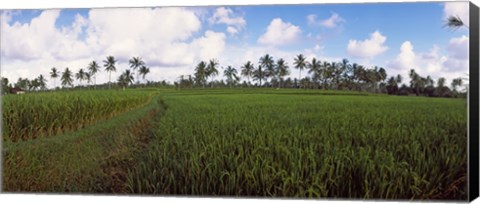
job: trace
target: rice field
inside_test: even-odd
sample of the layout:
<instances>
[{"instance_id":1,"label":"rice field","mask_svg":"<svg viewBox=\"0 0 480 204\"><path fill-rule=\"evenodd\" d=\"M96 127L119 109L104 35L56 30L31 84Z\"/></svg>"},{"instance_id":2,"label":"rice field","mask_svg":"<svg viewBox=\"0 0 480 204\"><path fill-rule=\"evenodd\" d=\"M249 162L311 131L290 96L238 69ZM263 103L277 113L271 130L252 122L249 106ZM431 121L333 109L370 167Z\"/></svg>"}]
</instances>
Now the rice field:
<instances>
[{"instance_id":1,"label":"rice field","mask_svg":"<svg viewBox=\"0 0 480 204\"><path fill-rule=\"evenodd\" d=\"M225 93L195 94L187 91L180 94L164 94L163 98L169 107L158 126L156 139L150 143L149 149L128 177L128 188L131 193L152 194L284 197L391 199L466 199L467 139L467 108L464 100L415 97L335 95L307 92L270 90L266 93Z\"/></svg>"},{"instance_id":2,"label":"rice field","mask_svg":"<svg viewBox=\"0 0 480 204\"><path fill-rule=\"evenodd\" d=\"M48 128L44 128L45 137L15 136L18 141L4 144L4 191L62 192L107 192L149 195L230 196L325 198L465 200L467 193L466 177L467 171L467 107L465 99L456 99L390 96L349 92L305 90L245 89L170 90L109 92L96 95L92 92L78 92L91 97L68 99L56 93L46 93L41 102L50 104L46 106L33 105L21 107L43 113L53 113L62 110L61 101L89 100L98 102L80 106L73 106L76 114L60 113L61 121L76 130L58 134ZM93 123L85 122L92 116L89 112L104 111L94 116L105 119ZM17 105L8 99L4 99L4 105L9 100L10 105L4 107L4 113ZM38 104L40 99L25 99L30 104ZM27 134L7 126L3 126L20 135ZM35 123L39 127L47 127L50 123ZM112 111L123 112L112 117ZM25 137L30 141L21 141Z\"/></svg>"},{"instance_id":3,"label":"rice field","mask_svg":"<svg viewBox=\"0 0 480 204\"><path fill-rule=\"evenodd\" d=\"M8 95L2 96L3 108L3 141L16 141L33 139L44 136L59 134L67 131L80 129L101 120L110 118L122 112L136 108L147 103L151 95L144 91L111 91L100 90L96 91L67 91L51 93L34 93L18 95Z\"/></svg>"}]
</instances>

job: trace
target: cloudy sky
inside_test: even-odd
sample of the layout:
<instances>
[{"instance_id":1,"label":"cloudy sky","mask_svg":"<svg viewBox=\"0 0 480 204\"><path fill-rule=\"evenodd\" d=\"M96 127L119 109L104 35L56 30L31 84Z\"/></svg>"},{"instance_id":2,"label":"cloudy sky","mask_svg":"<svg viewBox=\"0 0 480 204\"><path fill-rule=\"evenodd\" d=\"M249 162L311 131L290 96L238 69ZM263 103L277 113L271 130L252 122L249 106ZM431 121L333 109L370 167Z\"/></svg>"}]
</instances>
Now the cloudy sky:
<instances>
[{"instance_id":1,"label":"cloudy sky","mask_svg":"<svg viewBox=\"0 0 480 204\"><path fill-rule=\"evenodd\" d=\"M174 81L181 75L193 74L193 69L201 60L218 59L221 67L232 66L239 69L248 59L257 64L260 57L267 53L278 59L284 57L291 69L291 77L298 77L298 71L293 68L293 58L302 52L310 60L314 57L321 60L336 61L346 58L353 62L369 66L377 65L385 68L389 76L402 74L406 80L409 69L414 68L422 76L430 75L435 79L444 76L449 84L452 78L465 77L468 72L468 30L464 28L453 31L443 27L446 17L452 15L458 16L468 25L468 2L424 2L418 3L321 4L299 5L200 7L130 8L39 10L10 10L1 12L1 75L14 82L20 77L34 78L42 74L47 77L49 87L53 87L53 81L49 76L50 68L55 67L62 72L67 67L75 72L82 68L86 68L89 62L96 60L101 66L106 56L111 55L118 59L117 72L111 74L114 79L128 67L128 60L135 56L140 56L150 68L151 72L145 79ZM97 74L97 83L108 82L108 74L103 71Z\"/></svg>"}]
</instances>

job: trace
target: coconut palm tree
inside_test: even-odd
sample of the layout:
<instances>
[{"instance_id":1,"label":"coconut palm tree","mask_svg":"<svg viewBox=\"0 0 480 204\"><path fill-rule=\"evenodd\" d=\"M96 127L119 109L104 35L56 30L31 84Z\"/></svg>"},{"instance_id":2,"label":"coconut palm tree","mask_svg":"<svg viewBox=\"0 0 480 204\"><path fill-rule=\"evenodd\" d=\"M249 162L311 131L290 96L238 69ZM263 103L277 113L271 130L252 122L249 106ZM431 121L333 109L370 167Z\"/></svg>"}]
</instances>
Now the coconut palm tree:
<instances>
[{"instance_id":1,"label":"coconut palm tree","mask_svg":"<svg viewBox=\"0 0 480 204\"><path fill-rule=\"evenodd\" d=\"M9 82L8 78L0 77L1 79L1 84L2 90L1 94L4 95L4 94L8 94L9 91L11 87L9 84Z\"/></svg>"},{"instance_id":2,"label":"coconut palm tree","mask_svg":"<svg viewBox=\"0 0 480 204\"><path fill-rule=\"evenodd\" d=\"M87 85L90 86L90 84L92 81L92 76L90 72L85 72L85 80L87 81Z\"/></svg>"},{"instance_id":3,"label":"coconut palm tree","mask_svg":"<svg viewBox=\"0 0 480 204\"><path fill-rule=\"evenodd\" d=\"M285 60L281 58L279 59L278 59L275 68L276 66L276 75L278 76L279 82L279 89L282 85L283 77L289 75L290 73L288 64L284 61Z\"/></svg>"},{"instance_id":4,"label":"coconut palm tree","mask_svg":"<svg viewBox=\"0 0 480 204\"><path fill-rule=\"evenodd\" d=\"M253 80L255 81L259 81L259 85L261 88L262 84L262 80L266 79L265 78L265 74L263 70L262 71L262 66L260 65L258 65L258 69L257 69L254 71L252 77L253 75Z\"/></svg>"},{"instance_id":5,"label":"coconut palm tree","mask_svg":"<svg viewBox=\"0 0 480 204\"><path fill-rule=\"evenodd\" d=\"M387 93L390 94L396 94L398 91L398 85L396 80L394 76L392 76L392 78L391 76L387 82L387 87L386 85Z\"/></svg>"},{"instance_id":6,"label":"coconut palm tree","mask_svg":"<svg viewBox=\"0 0 480 204\"><path fill-rule=\"evenodd\" d=\"M313 57L311 62L306 64L309 70L308 73L312 75L312 80L317 86L318 88L318 81L320 81L322 77L322 67L321 62L314 57Z\"/></svg>"},{"instance_id":7,"label":"coconut palm tree","mask_svg":"<svg viewBox=\"0 0 480 204\"><path fill-rule=\"evenodd\" d=\"M242 76L248 77L247 78L249 85L250 83L250 76L252 76L254 71L254 67L253 63L249 62L251 61L246 61L248 62L244 64L241 68L242 69L241 72Z\"/></svg>"},{"instance_id":8,"label":"coconut palm tree","mask_svg":"<svg viewBox=\"0 0 480 204\"><path fill-rule=\"evenodd\" d=\"M296 69L299 69L299 76L298 80L301 80L301 71L305 68L307 67L307 63L306 58L302 55L304 54L298 54L294 59L294 65Z\"/></svg>"},{"instance_id":9,"label":"coconut palm tree","mask_svg":"<svg viewBox=\"0 0 480 204\"><path fill-rule=\"evenodd\" d=\"M207 82L207 63L204 61L202 61L196 66L195 71L195 75L194 73L196 83L199 84L201 84L204 89Z\"/></svg>"},{"instance_id":10,"label":"coconut palm tree","mask_svg":"<svg viewBox=\"0 0 480 204\"><path fill-rule=\"evenodd\" d=\"M145 76L149 73L150 73L150 69L144 65L142 65L138 71L140 74L141 75L142 75L143 80L145 80Z\"/></svg>"},{"instance_id":11,"label":"coconut palm tree","mask_svg":"<svg viewBox=\"0 0 480 204\"><path fill-rule=\"evenodd\" d=\"M116 62L115 58L113 56L109 56L106 58L107 59L103 61L104 63L105 70L109 73L109 87L111 90L111 74L112 70L114 73L116 70L115 64Z\"/></svg>"},{"instance_id":12,"label":"coconut palm tree","mask_svg":"<svg viewBox=\"0 0 480 204\"><path fill-rule=\"evenodd\" d=\"M395 79L397 84L400 85L402 82L402 77L399 73L396 77L396 79Z\"/></svg>"},{"instance_id":13,"label":"coconut palm tree","mask_svg":"<svg viewBox=\"0 0 480 204\"><path fill-rule=\"evenodd\" d=\"M232 86L235 82L239 80L239 77L237 75L237 70L231 66L228 66L224 71L224 76L227 77L227 84L229 84L231 88Z\"/></svg>"},{"instance_id":14,"label":"coconut palm tree","mask_svg":"<svg viewBox=\"0 0 480 204\"><path fill-rule=\"evenodd\" d=\"M453 30L456 30L464 26L468 29L469 27L466 25L464 23L461 19L460 17L456 16L449 16L446 21L444 25L444 27L447 27Z\"/></svg>"},{"instance_id":15,"label":"coconut palm tree","mask_svg":"<svg viewBox=\"0 0 480 204\"><path fill-rule=\"evenodd\" d=\"M409 76L411 80L410 81L410 85L413 89L414 87L416 91L415 90L417 97L419 94L419 90L418 83L420 79L419 75L416 73L414 69L411 69L409 72Z\"/></svg>"},{"instance_id":16,"label":"coconut palm tree","mask_svg":"<svg viewBox=\"0 0 480 204\"><path fill-rule=\"evenodd\" d=\"M139 83L139 72L141 75L140 68L145 65L145 62L139 57L133 57L133 58L129 60L130 68L132 68L135 73L136 68L137 69L139 69L137 73L137 83Z\"/></svg>"},{"instance_id":17,"label":"coconut palm tree","mask_svg":"<svg viewBox=\"0 0 480 204\"><path fill-rule=\"evenodd\" d=\"M341 60L341 73L342 81L342 86L347 86L350 91L352 89L353 77L353 65L349 63L349 60L345 58Z\"/></svg>"},{"instance_id":18,"label":"coconut palm tree","mask_svg":"<svg viewBox=\"0 0 480 204\"><path fill-rule=\"evenodd\" d=\"M213 87L213 78L218 75L218 70L217 68L219 64L217 59L211 59L209 62L206 70L207 78L210 77L211 77L211 87Z\"/></svg>"},{"instance_id":19,"label":"coconut palm tree","mask_svg":"<svg viewBox=\"0 0 480 204\"><path fill-rule=\"evenodd\" d=\"M267 54L259 59L259 64L264 68L264 72L265 76L267 79L270 77L274 78L275 76L274 64L273 57L268 54Z\"/></svg>"},{"instance_id":20,"label":"coconut palm tree","mask_svg":"<svg viewBox=\"0 0 480 204\"><path fill-rule=\"evenodd\" d=\"M67 67L63 73L62 72L61 80L62 86L65 86L70 85L72 88L73 86L72 82L73 82L72 76L72 72L70 71L68 67Z\"/></svg>"},{"instance_id":21,"label":"coconut palm tree","mask_svg":"<svg viewBox=\"0 0 480 204\"><path fill-rule=\"evenodd\" d=\"M125 71L125 72L120 75L118 79L118 83L123 86L123 90L125 90L125 89L129 84L133 83L134 79L134 78L130 70L128 69L126 70Z\"/></svg>"},{"instance_id":22,"label":"coconut palm tree","mask_svg":"<svg viewBox=\"0 0 480 204\"><path fill-rule=\"evenodd\" d=\"M52 67L50 74L50 76L53 80L54 78L54 90L56 87L56 78L60 77L59 76L59 74L56 68L54 67Z\"/></svg>"},{"instance_id":23,"label":"coconut palm tree","mask_svg":"<svg viewBox=\"0 0 480 204\"><path fill-rule=\"evenodd\" d=\"M39 85L41 89L41 90L45 90L46 88L46 83L47 81L41 73L38 78L37 77Z\"/></svg>"},{"instance_id":24,"label":"coconut palm tree","mask_svg":"<svg viewBox=\"0 0 480 204\"><path fill-rule=\"evenodd\" d=\"M444 87L446 82L446 79L444 77L440 77L437 82L437 87L440 88Z\"/></svg>"},{"instance_id":25,"label":"coconut palm tree","mask_svg":"<svg viewBox=\"0 0 480 204\"><path fill-rule=\"evenodd\" d=\"M100 72L100 67L97 63L96 61L92 61L88 66L89 74L92 78L93 76L94 82L94 89L96 89L96 74L99 70Z\"/></svg>"},{"instance_id":26,"label":"coconut palm tree","mask_svg":"<svg viewBox=\"0 0 480 204\"><path fill-rule=\"evenodd\" d=\"M462 82L462 78L455 78L457 79L453 79L451 85L453 89L454 92L458 91L456 89L457 87L462 85L463 81Z\"/></svg>"},{"instance_id":27,"label":"coconut palm tree","mask_svg":"<svg viewBox=\"0 0 480 204\"><path fill-rule=\"evenodd\" d=\"M87 72L83 72L85 71L81 68L82 69L79 69L78 73L75 74L76 79L79 80L80 84L81 87L82 85L82 81L85 80L85 73Z\"/></svg>"},{"instance_id":28,"label":"coconut palm tree","mask_svg":"<svg viewBox=\"0 0 480 204\"><path fill-rule=\"evenodd\" d=\"M323 81L323 89L328 89L328 81L332 76L332 67L331 63L324 61L321 65Z\"/></svg>"}]
</instances>

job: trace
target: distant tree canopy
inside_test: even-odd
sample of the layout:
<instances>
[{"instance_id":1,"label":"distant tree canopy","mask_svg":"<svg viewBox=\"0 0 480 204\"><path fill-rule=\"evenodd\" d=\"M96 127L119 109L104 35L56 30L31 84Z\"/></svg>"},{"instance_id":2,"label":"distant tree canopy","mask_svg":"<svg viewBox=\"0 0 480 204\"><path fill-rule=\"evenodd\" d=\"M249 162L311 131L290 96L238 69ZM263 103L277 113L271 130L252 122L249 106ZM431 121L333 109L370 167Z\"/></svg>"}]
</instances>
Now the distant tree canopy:
<instances>
[{"instance_id":1,"label":"distant tree canopy","mask_svg":"<svg viewBox=\"0 0 480 204\"><path fill-rule=\"evenodd\" d=\"M341 90L378 93L393 95L409 95L439 97L466 97L466 89L461 89L464 84L463 78L457 77L448 85L444 77L440 77L436 82L429 76L422 76L412 69L408 72L409 80L403 79L401 75L389 76L385 68L376 66L368 67L355 63L351 63L347 58L338 62L321 61L315 58L307 59L303 54L299 54L293 58L294 62L291 67L283 58L276 59L268 53L259 58L257 66L249 60L238 69L230 65L221 68L218 60L213 58L207 61L200 61L194 68L194 73L190 75L182 75L171 85L164 80L160 82L145 81L142 87L154 86L174 86L178 88L235 87L260 87ZM63 72L59 72L54 66L51 70L50 76L54 81L54 89L56 85L56 78L60 78L63 89L80 88L91 88L92 77L94 82L93 88L97 87L95 76L102 70L96 61L91 61L85 69L81 68L75 74L67 67ZM135 87L140 83L140 75L144 81L146 76L151 71L140 57L133 57L129 62L129 68L119 75L113 86L122 88ZM11 88L19 88L26 91L45 91L47 81L43 75L31 80L24 78L19 78L16 83L10 84L8 78L2 78L2 94L8 93ZM103 62L104 71L108 72L109 79L108 83L97 85L101 88L112 88L111 74L117 70L117 60L112 56L108 56ZM299 70L299 78L286 77L291 74L290 67ZM76 87L73 83L75 79L79 82ZM137 73L137 85L133 84ZM225 79L214 80L217 76ZM302 70L306 70L306 74L302 75ZM403 80L409 84L402 84ZM87 84L83 85L84 80Z\"/></svg>"}]
</instances>

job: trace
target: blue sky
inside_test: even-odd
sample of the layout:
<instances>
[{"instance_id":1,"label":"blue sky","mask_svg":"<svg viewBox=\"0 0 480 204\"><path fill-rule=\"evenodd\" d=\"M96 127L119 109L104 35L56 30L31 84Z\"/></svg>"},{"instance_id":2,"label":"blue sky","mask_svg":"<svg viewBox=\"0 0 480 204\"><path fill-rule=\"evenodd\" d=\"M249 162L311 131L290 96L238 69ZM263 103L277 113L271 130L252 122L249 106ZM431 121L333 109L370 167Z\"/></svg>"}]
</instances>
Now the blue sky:
<instances>
[{"instance_id":1,"label":"blue sky","mask_svg":"<svg viewBox=\"0 0 480 204\"><path fill-rule=\"evenodd\" d=\"M323 60L338 60L343 58L368 66L378 65L386 68L388 75L402 74L406 76L406 71L412 66L422 74L435 77L445 76L449 79L468 72L468 59L464 59L468 51L468 30L464 28L452 31L442 27L446 16L454 14L460 16L468 23L468 10L465 3L422 2L416 3L318 4L298 5L199 7L175 8L171 11L159 9L135 12L131 9L80 9L8 11L2 13L6 29L2 29L2 76L11 78L26 77L32 78L41 74L47 75L51 66L63 67L70 66L75 71L93 60L100 61L110 54L119 56L120 71L127 68L127 57L142 54L142 58L151 66L152 74L146 78L151 81L165 79L171 81L182 74L192 74L195 63L214 57L219 59L222 66L232 65L238 68L248 59L255 63L267 51L276 59L284 57L291 67L291 77L298 77L298 71L293 69L293 57L300 53ZM106 80L105 76L99 76L101 82ZM121 27L131 30L127 32L122 31ZM173 21L176 25L165 25Z\"/></svg>"}]
</instances>

